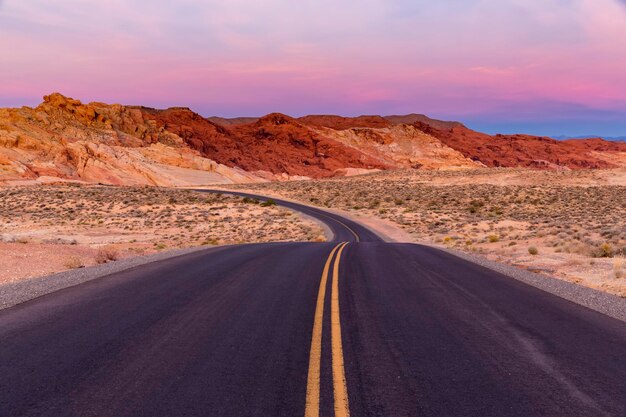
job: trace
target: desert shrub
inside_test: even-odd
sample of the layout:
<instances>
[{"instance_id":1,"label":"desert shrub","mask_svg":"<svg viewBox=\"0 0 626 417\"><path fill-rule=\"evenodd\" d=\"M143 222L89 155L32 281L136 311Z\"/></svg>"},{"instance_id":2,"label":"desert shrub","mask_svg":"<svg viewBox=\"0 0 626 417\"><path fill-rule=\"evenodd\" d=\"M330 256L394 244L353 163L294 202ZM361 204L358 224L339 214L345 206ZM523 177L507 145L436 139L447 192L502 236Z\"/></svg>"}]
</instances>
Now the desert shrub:
<instances>
[{"instance_id":1,"label":"desert shrub","mask_svg":"<svg viewBox=\"0 0 626 417\"><path fill-rule=\"evenodd\" d=\"M533 256L538 254L538 249L534 246L532 246L528 248L528 253Z\"/></svg>"},{"instance_id":2,"label":"desert shrub","mask_svg":"<svg viewBox=\"0 0 626 417\"><path fill-rule=\"evenodd\" d=\"M95 256L95 259L96 263L101 264L106 263L110 261L115 261L119 259L119 252L116 250L112 248L105 248L98 250L98 251Z\"/></svg>"},{"instance_id":3,"label":"desert shrub","mask_svg":"<svg viewBox=\"0 0 626 417\"><path fill-rule=\"evenodd\" d=\"M64 263L64 266L69 269L75 269L82 268L85 266L83 262L80 258L76 256L71 256L73 257L69 257Z\"/></svg>"},{"instance_id":4,"label":"desert shrub","mask_svg":"<svg viewBox=\"0 0 626 417\"><path fill-rule=\"evenodd\" d=\"M275 206L278 204L273 199L269 199L260 204L262 205L260 206L267 207L271 206Z\"/></svg>"},{"instance_id":5,"label":"desert shrub","mask_svg":"<svg viewBox=\"0 0 626 417\"><path fill-rule=\"evenodd\" d=\"M498 235L493 235L493 234L488 236L488 240L490 243L494 243L499 242L500 239Z\"/></svg>"},{"instance_id":6,"label":"desert shrub","mask_svg":"<svg viewBox=\"0 0 626 417\"><path fill-rule=\"evenodd\" d=\"M614 255L614 251L612 247L609 243L603 243L593 252L593 256L595 257L602 258L612 258Z\"/></svg>"}]
</instances>

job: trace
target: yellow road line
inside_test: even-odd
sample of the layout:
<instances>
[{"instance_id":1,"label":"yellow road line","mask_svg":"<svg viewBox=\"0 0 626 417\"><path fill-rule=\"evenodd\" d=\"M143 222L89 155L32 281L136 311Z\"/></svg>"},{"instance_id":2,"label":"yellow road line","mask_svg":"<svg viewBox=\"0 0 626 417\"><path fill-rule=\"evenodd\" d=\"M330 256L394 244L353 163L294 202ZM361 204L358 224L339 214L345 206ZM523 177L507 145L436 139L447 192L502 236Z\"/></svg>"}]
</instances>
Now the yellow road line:
<instances>
[{"instance_id":1,"label":"yellow road line","mask_svg":"<svg viewBox=\"0 0 626 417\"><path fill-rule=\"evenodd\" d=\"M333 270L333 276L331 298L331 335L332 357L332 367L335 417L350 417L349 405L344 365L339 305L339 293L338 289L339 271L339 266L342 252L347 244L346 242L339 250L335 259Z\"/></svg>"},{"instance_id":2,"label":"yellow road line","mask_svg":"<svg viewBox=\"0 0 626 417\"><path fill-rule=\"evenodd\" d=\"M334 220L341 224L345 227L355 236L356 242L360 242L360 238L358 234L351 228L343 222L339 220L335 219ZM333 219L332 217L329 218Z\"/></svg>"},{"instance_id":3,"label":"yellow road line","mask_svg":"<svg viewBox=\"0 0 626 417\"><path fill-rule=\"evenodd\" d=\"M335 253L340 246L345 244L341 243L333 248L325 264L322 275L318 294L314 321L309 363L305 412L305 417L319 417L320 393L320 375L322 342L322 334L325 296L328 276L332 259Z\"/></svg>"},{"instance_id":4,"label":"yellow road line","mask_svg":"<svg viewBox=\"0 0 626 417\"><path fill-rule=\"evenodd\" d=\"M356 242L360 242L360 238L358 234L351 228L348 225L341 221L335 218L322 213L317 213L332 220L338 223L339 223L346 228L355 236Z\"/></svg>"}]
</instances>

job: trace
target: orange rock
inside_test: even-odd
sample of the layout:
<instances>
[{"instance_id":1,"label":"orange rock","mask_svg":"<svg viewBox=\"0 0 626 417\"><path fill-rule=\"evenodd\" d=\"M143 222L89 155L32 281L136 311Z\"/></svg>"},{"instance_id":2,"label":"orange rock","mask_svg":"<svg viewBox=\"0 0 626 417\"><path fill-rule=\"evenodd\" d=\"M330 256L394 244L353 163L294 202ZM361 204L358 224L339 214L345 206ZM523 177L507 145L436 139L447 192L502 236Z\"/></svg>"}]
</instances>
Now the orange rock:
<instances>
[{"instance_id":1,"label":"orange rock","mask_svg":"<svg viewBox=\"0 0 626 417\"><path fill-rule=\"evenodd\" d=\"M415 122L415 127L439 139L446 145L460 152L467 157L475 161L479 161L489 167L524 167L546 169L568 168L572 169L615 168L615 164L608 162L604 159L595 155L590 151L617 152L626 152L626 143L611 142L600 139L584 140L559 141L550 138L525 135L498 135L492 136L471 130L464 126L455 126L449 129L438 129L421 122Z\"/></svg>"}]
</instances>

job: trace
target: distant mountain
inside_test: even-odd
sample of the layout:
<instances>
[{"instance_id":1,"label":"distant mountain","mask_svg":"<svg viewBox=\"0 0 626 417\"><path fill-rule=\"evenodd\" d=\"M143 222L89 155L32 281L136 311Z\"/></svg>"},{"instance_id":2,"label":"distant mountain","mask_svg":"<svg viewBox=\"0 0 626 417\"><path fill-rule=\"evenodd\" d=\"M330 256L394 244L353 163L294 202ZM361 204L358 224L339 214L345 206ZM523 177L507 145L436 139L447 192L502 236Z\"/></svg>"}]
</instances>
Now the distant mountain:
<instances>
[{"instance_id":1,"label":"distant mountain","mask_svg":"<svg viewBox=\"0 0 626 417\"><path fill-rule=\"evenodd\" d=\"M392 169L465 169L481 167L527 167L541 169L571 169L626 167L626 143L594 139L561 140L525 135L489 135L471 130L461 123L435 120L423 115L346 117L331 115L314 115L297 118L275 113L259 118L205 118L184 106L162 110L138 106L97 103L87 104L56 93L44 97L44 102L35 108L0 109L0 182L73 180L111 184L145 184L169 186L192 186L205 184L332 177Z\"/></svg>"},{"instance_id":2,"label":"distant mountain","mask_svg":"<svg viewBox=\"0 0 626 417\"><path fill-rule=\"evenodd\" d=\"M383 128L395 125L408 124L419 122L426 124L438 129L448 129L459 126L464 126L462 123L454 121L443 121L430 118L422 114L409 114L407 115L392 115L388 116L368 115L363 115L355 117L346 117L334 115L309 115L301 117L298 120L303 123L309 125L332 128L337 130L360 127L371 128ZM206 118L214 123L227 127L256 122L260 118L250 117L226 118L213 116Z\"/></svg>"},{"instance_id":3,"label":"distant mountain","mask_svg":"<svg viewBox=\"0 0 626 417\"><path fill-rule=\"evenodd\" d=\"M561 136L553 136L551 137L558 140L577 139L589 139L598 138L609 141L619 141L626 142L626 136L613 137L609 137L597 135L580 136L576 136L574 137L563 135L559 135Z\"/></svg>"},{"instance_id":4,"label":"distant mountain","mask_svg":"<svg viewBox=\"0 0 626 417\"><path fill-rule=\"evenodd\" d=\"M413 124L419 122L440 130L451 129L457 127L465 127L462 123L455 121L444 121L433 119L425 115L421 114L410 114L402 116L395 115L389 116L385 116L385 119L395 124Z\"/></svg>"},{"instance_id":5,"label":"distant mountain","mask_svg":"<svg viewBox=\"0 0 626 417\"><path fill-rule=\"evenodd\" d=\"M254 122L258 121L259 117L246 117L226 118L213 116L207 118L210 122L223 126L234 126L244 124L254 123Z\"/></svg>"}]
</instances>

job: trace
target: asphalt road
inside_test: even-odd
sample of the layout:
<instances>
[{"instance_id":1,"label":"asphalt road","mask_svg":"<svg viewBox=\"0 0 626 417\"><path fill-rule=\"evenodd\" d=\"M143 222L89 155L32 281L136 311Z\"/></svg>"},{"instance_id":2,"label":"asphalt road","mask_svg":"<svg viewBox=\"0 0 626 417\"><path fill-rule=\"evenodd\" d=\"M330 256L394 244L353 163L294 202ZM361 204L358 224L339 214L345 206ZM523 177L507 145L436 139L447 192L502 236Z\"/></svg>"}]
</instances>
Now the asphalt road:
<instances>
[{"instance_id":1,"label":"asphalt road","mask_svg":"<svg viewBox=\"0 0 626 417\"><path fill-rule=\"evenodd\" d=\"M334 241L339 242L343 241L360 243L361 242L384 242L379 236L364 226L351 220L328 211L280 199L272 198L272 200L279 205L305 214L321 221L330 228L334 236ZM267 201L268 197L243 192L229 191L226 193L232 194L242 197L246 197L260 201ZM195 191L210 193L225 193L227 192L220 190L197 190Z\"/></svg>"},{"instance_id":2,"label":"asphalt road","mask_svg":"<svg viewBox=\"0 0 626 417\"><path fill-rule=\"evenodd\" d=\"M626 324L438 250L416 245L386 243L357 223L323 211L284 203L328 223L337 240L329 243L275 243L216 248L141 266L43 296L0 312L0 416L348 416L626 416Z\"/></svg>"}]
</instances>

